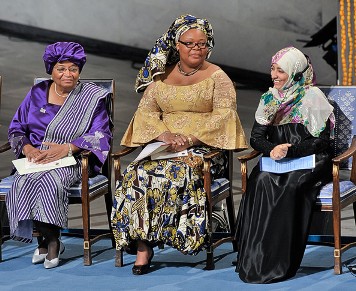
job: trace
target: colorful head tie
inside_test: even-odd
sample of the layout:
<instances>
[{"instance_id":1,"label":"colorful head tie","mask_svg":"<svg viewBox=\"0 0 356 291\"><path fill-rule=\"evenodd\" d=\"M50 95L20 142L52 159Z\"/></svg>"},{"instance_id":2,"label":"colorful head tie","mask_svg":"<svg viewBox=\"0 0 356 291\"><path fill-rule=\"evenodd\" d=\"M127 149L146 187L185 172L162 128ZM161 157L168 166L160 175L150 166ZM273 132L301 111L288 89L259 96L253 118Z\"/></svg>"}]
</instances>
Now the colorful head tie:
<instances>
[{"instance_id":1,"label":"colorful head tie","mask_svg":"<svg viewBox=\"0 0 356 291\"><path fill-rule=\"evenodd\" d=\"M171 65L177 63L179 60L179 54L176 48L176 45L181 35L190 29L199 29L204 32L207 37L208 51L207 58L209 58L214 45L213 30L211 24L205 19L198 18L189 14L178 17L167 30L156 42L154 47L150 51L144 63L144 65L139 72L136 79L135 90L138 92L144 91L147 86L152 82L155 75L164 73L167 65Z\"/></svg>"}]
</instances>

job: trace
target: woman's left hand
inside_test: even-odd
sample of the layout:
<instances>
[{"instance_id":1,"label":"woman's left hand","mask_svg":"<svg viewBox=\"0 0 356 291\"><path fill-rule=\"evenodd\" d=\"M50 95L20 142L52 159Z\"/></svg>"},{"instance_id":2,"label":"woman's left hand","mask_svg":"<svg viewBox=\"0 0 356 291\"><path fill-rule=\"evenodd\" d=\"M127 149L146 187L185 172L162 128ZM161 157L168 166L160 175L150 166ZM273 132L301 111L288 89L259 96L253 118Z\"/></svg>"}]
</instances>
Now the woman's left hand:
<instances>
[{"instance_id":1,"label":"woman's left hand","mask_svg":"<svg viewBox=\"0 0 356 291\"><path fill-rule=\"evenodd\" d=\"M46 150L41 150L41 154L36 157L33 161L34 162L40 164L44 164L48 163L53 162L67 156L68 154L69 148L68 144L59 144L55 143L43 142L43 144L48 146L49 148Z\"/></svg>"}]
</instances>

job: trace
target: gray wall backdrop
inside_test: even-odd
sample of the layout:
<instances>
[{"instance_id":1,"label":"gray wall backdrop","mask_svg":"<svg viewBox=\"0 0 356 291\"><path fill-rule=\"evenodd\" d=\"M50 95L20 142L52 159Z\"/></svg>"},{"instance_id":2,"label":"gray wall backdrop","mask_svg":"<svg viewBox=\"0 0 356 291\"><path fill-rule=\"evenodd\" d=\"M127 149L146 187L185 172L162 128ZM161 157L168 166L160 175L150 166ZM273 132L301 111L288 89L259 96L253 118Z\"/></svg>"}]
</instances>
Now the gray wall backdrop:
<instances>
[{"instance_id":1,"label":"gray wall backdrop","mask_svg":"<svg viewBox=\"0 0 356 291\"><path fill-rule=\"evenodd\" d=\"M319 84L336 84L336 73L322 58L324 52L321 47L303 48L305 41L311 41L310 36L317 32L327 23L337 15L337 0L99 0L0 0L0 20L12 22L111 42L146 49L150 49L155 41L169 26L177 16L187 13L206 18L212 23L215 33L216 45L211 58L212 62L263 73L269 73L271 56L278 50L285 46L292 45L302 50L311 57L314 66L317 74Z\"/></svg>"}]
</instances>

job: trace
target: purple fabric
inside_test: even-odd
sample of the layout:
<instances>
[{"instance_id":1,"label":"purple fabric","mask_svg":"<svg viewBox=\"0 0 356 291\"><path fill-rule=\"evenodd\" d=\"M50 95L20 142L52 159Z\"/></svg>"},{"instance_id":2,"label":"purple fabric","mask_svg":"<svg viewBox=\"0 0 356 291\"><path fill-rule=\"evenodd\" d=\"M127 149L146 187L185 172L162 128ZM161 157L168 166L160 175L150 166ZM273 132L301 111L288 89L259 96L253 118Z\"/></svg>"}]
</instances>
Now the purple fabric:
<instances>
[{"instance_id":1,"label":"purple fabric","mask_svg":"<svg viewBox=\"0 0 356 291\"><path fill-rule=\"evenodd\" d=\"M83 48L80 44L73 42L58 42L47 46L44 53L43 58L45 64L46 72L49 74L51 74L54 66L56 63L64 61L69 61L75 64L79 67L80 73L86 61L86 56Z\"/></svg>"},{"instance_id":2,"label":"purple fabric","mask_svg":"<svg viewBox=\"0 0 356 291\"><path fill-rule=\"evenodd\" d=\"M17 158L20 157L24 145L31 144L35 147L40 148L44 139L48 125L58 113L61 108L61 106L51 104L47 102L47 92L52 81L48 80L33 86L16 112L9 127L8 134L11 146ZM95 171L98 171L107 158L106 154L110 150L111 134L109 127L109 119L105 105L105 98L101 98L93 114L92 120L88 120L88 129L83 135L75 136L69 140L62 140L61 142L54 140L50 141L61 143L70 142L80 148L92 151L97 157L94 167ZM88 95L90 97L88 90L92 89L88 84L84 84L82 89L76 101L74 95L69 95L67 102L74 102L74 106L70 106L71 108L82 109L84 105L84 99L83 95ZM72 122L63 126L73 128L76 119L74 116L80 113L70 112L66 112L63 116L69 116ZM99 144L92 144L88 142L97 136L99 131L101 136ZM68 132L68 128L64 130ZM95 88L100 88L94 85Z\"/></svg>"},{"instance_id":3,"label":"purple fabric","mask_svg":"<svg viewBox=\"0 0 356 291\"><path fill-rule=\"evenodd\" d=\"M18 109L9 127L9 140L16 157L20 156L24 145L29 143L38 148L44 148L42 141L61 143L66 143L70 142L83 149L89 150L97 157L90 162L94 167L94 171L98 171L108 156L112 136L109 126L109 118L106 110L105 101L108 92L92 83L79 84L66 99L65 103L61 106L50 104L47 101L48 90L52 81L48 80L33 86ZM6 202L10 225L10 233L12 238L26 242L32 242L32 220L48 223L62 227L67 227L68 199L70 186L77 182L81 177L81 170L80 159L77 164L47 171L22 175L15 173L12 186L6 197Z\"/></svg>"}]
</instances>

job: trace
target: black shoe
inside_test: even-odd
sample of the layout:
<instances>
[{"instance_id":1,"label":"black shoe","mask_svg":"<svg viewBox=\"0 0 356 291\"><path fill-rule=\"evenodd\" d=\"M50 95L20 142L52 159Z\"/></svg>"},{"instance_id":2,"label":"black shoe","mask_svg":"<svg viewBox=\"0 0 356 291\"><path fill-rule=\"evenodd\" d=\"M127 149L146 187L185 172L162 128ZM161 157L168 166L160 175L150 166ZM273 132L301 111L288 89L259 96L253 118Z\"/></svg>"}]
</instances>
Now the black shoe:
<instances>
[{"instance_id":1,"label":"black shoe","mask_svg":"<svg viewBox=\"0 0 356 291\"><path fill-rule=\"evenodd\" d=\"M126 253L132 255L136 255L137 253L137 242L136 240L134 241L130 241L129 243L124 249Z\"/></svg>"},{"instance_id":2,"label":"black shoe","mask_svg":"<svg viewBox=\"0 0 356 291\"><path fill-rule=\"evenodd\" d=\"M135 275L143 275L148 273L151 263L152 260L154 256L154 252L152 248L151 249L151 255L149 259L147 264L143 265L134 265L132 269L132 273Z\"/></svg>"}]
</instances>

